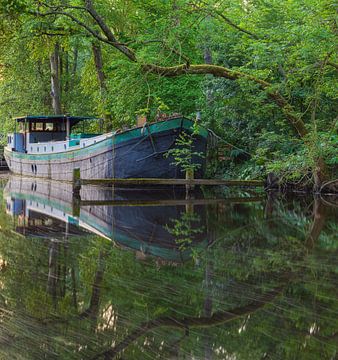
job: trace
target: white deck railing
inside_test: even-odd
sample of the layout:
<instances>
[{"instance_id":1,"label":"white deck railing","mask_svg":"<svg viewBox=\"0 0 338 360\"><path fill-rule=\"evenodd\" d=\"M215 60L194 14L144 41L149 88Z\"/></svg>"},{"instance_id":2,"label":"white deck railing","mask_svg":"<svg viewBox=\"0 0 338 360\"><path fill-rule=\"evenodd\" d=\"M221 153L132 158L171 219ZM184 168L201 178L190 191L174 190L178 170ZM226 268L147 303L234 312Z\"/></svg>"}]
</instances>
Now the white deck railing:
<instances>
[{"instance_id":1,"label":"white deck railing","mask_svg":"<svg viewBox=\"0 0 338 360\"><path fill-rule=\"evenodd\" d=\"M108 133L101 135L97 136L88 138L76 139L67 140L63 141L54 141L31 143L27 143L26 148L27 154L49 154L60 153L79 149L87 147L93 145L106 139L112 136L112 133ZM12 150L13 144L11 141L7 146L7 150ZM74 145L75 142L78 142L78 144ZM11 136L12 134L8 135Z\"/></svg>"}]
</instances>

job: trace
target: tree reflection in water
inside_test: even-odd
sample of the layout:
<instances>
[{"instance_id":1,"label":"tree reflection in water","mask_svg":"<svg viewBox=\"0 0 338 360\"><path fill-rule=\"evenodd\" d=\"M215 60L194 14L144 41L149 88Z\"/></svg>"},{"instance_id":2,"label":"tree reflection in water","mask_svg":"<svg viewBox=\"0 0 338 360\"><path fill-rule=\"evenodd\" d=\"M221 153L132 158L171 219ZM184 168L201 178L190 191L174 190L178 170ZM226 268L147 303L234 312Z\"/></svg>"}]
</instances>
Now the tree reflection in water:
<instances>
[{"instance_id":1,"label":"tree reflection in water","mask_svg":"<svg viewBox=\"0 0 338 360\"><path fill-rule=\"evenodd\" d=\"M176 262L149 256L142 260L135 259L134 252L116 247L108 240L83 232L59 236L27 237L13 233L17 223L2 211L0 248L1 256L1 358L47 359L99 359L120 358L126 359L171 358L223 359L231 357L239 359L331 359L337 354L338 307L337 294L337 246L334 208L326 205L319 199L282 199L277 196L269 196L268 201L243 204L226 203L205 206L206 218L201 226L205 226L209 246L199 249L194 259ZM181 221L185 222L188 215L199 221L191 208L183 211ZM178 234L179 226L168 219L167 226ZM199 227L192 226L191 236ZM183 245L189 247L193 242L189 242Z\"/></svg>"}]
</instances>

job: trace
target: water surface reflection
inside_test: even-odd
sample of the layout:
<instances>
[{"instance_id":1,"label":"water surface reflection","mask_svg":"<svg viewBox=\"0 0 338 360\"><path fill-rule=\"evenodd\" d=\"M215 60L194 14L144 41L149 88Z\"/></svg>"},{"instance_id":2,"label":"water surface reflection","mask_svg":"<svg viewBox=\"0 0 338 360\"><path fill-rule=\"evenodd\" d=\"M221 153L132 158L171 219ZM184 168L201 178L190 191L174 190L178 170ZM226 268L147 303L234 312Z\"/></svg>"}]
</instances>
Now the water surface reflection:
<instances>
[{"instance_id":1,"label":"water surface reflection","mask_svg":"<svg viewBox=\"0 0 338 360\"><path fill-rule=\"evenodd\" d=\"M155 192L88 188L83 190L81 207L72 197L72 188L66 184L34 181L12 176L4 190L0 217L1 291L1 357L29 359L108 359L112 358L135 359L334 359L337 353L338 328L337 271L337 246L334 199L288 198L276 195L241 193L208 194L196 193L193 199L186 200L184 192L168 190Z\"/></svg>"}]
</instances>

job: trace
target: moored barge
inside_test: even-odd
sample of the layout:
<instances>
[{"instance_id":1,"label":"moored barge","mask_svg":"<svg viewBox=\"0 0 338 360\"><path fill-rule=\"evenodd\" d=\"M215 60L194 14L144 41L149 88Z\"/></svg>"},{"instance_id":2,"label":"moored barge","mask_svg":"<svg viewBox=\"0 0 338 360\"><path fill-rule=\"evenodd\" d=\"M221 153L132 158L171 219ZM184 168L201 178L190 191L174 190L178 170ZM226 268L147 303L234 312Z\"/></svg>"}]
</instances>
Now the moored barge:
<instances>
[{"instance_id":1,"label":"moored barge","mask_svg":"<svg viewBox=\"0 0 338 360\"><path fill-rule=\"evenodd\" d=\"M183 132L191 135L194 130L193 151L204 154L206 153L208 131L200 126L194 128L194 121L180 116L152 123L145 123L141 126L122 131L94 134L83 131L88 121L101 121L103 120L89 117L80 117L61 115L52 116L27 116L16 118L16 126L19 127L18 131L8 135L8 144L3 151L9 167L13 173L28 176L71 181L73 176L73 170L79 167L82 177L87 179L122 178L182 178L186 175L174 164L172 156L165 156L167 152L175 147L178 136ZM194 157L192 161L198 165L195 174L196 178L202 178L205 170L205 157ZM96 128L100 128L97 123Z\"/></svg>"}]
</instances>

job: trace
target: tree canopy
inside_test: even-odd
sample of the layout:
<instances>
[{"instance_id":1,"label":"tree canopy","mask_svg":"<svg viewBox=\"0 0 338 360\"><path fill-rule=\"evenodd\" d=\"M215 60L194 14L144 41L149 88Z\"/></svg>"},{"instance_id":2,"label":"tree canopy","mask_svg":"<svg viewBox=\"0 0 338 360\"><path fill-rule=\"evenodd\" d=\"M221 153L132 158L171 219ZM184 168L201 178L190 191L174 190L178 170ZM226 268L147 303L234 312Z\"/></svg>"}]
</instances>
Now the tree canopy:
<instances>
[{"instance_id":1,"label":"tree canopy","mask_svg":"<svg viewBox=\"0 0 338 360\"><path fill-rule=\"evenodd\" d=\"M268 171L277 171L288 177L299 178L312 170L315 180L321 178L328 165L330 172L336 163L337 124L335 111L337 62L335 53L337 29L335 6L328 0L290 1L190 1L182 0L160 1L111 1L71 0L65 1L1 0L0 7L2 34L0 40L0 59L2 79L0 86L1 105L0 114L5 120L18 113L51 112L50 59L58 44L57 66L60 83L60 111L73 113L86 112L106 116L113 127L134 124L135 114L146 114L152 119L160 111L181 113L192 117L197 110L202 112L203 124L215 131L231 148L224 151L230 160L224 168L218 167L223 175L247 177L261 176Z\"/></svg>"}]
</instances>

